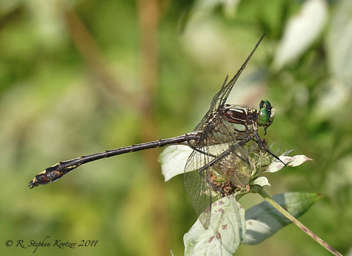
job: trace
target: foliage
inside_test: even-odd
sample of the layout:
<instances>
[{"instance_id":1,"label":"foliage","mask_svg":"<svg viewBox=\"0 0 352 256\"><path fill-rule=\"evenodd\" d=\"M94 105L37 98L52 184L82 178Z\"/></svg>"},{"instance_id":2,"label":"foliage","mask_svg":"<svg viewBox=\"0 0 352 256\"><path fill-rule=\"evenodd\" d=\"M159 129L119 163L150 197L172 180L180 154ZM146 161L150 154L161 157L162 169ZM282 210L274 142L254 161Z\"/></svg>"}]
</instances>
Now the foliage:
<instances>
[{"instance_id":1,"label":"foliage","mask_svg":"<svg viewBox=\"0 0 352 256\"><path fill-rule=\"evenodd\" d=\"M245 188L235 188L232 194L222 197L220 192L212 189L212 202L214 198L221 198L213 203L209 211L208 209L200 215L197 221L188 232L184 235L185 251L185 255L234 255L240 245L243 243L252 245L259 244L282 228L292 222L288 219L267 202L263 202L250 208L246 213L243 208L236 200L246 196L249 193L258 193L257 190L262 190L264 186L271 186L267 178L261 175L268 173L272 173L277 172L284 167L296 167L307 161L313 160L303 156L298 155L291 157L287 156L287 151L277 159L267 152L261 150L256 142L249 142L241 147L248 153L248 159L252 168L251 173ZM186 146L169 146L164 150L159 159L162 167L162 171L166 180L183 173L183 167L192 152L192 150ZM314 193L289 192L273 196L273 200L282 207L281 211L285 209L296 218L302 215L318 200L320 196ZM228 182L224 176L219 173L216 177L216 184ZM211 213L210 225L208 227L203 220L207 218L206 212ZM222 144L210 146L216 148L228 148L227 144ZM210 171L213 173L217 170L211 167ZM236 176L240 170L235 170L234 175ZM207 191L199 191L201 193L208 194ZM199 170L188 170L197 172ZM200 188L202 184L198 184Z\"/></svg>"}]
</instances>

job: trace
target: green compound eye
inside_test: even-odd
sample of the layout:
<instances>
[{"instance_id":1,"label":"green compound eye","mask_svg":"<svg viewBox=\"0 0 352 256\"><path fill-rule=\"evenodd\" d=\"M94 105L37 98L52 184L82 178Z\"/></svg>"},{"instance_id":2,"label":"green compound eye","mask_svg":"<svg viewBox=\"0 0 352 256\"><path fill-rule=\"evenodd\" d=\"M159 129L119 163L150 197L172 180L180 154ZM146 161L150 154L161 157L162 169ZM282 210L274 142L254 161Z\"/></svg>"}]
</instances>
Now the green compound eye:
<instances>
[{"instance_id":1,"label":"green compound eye","mask_svg":"<svg viewBox=\"0 0 352 256\"><path fill-rule=\"evenodd\" d=\"M258 125L260 126L264 126L264 127L268 126L270 120L270 116L267 109L266 108L262 108L259 110L258 121Z\"/></svg>"},{"instance_id":2,"label":"green compound eye","mask_svg":"<svg viewBox=\"0 0 352 256\"><path fill-rule=\"evenodd\" d=\"M270 126L273 121L275 114L275 109L273 108L268 100L262 100L260 103L259 107L258 120L258 125L264 127L265 129Z\"/></svg>"},{"instance_id":3,"label":"green compound eye","mask_svg":"<svg viewBox=\"0 0 352 256\"><path fill-rule=\"evenodd\" d=\"M263 100L260 102L259 109L262 109L263 107L267 109L269 111L270 111L272 107L269 101L267 100Z\"/></svg>"}]
</instances>

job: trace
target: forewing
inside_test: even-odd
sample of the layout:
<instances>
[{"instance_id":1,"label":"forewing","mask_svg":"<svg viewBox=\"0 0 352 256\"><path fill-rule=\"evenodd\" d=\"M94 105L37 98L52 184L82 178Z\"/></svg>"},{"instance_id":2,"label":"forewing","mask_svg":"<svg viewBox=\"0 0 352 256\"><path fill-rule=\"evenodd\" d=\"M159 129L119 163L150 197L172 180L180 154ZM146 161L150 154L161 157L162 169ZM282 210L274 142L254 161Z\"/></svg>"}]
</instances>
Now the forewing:
<instances>
[{"instance_id":1,"label":"forewing","mask_svg":"<svg viewBox=\"0 0 352 256\"><path fill-rule=\"evenodd\" d=\"M211 118L213 117L214 113L217 113L219 109L223 107L232 89L235 84L248 63L254 53L265 35L264 33L246 60L233 78L227 83L227 77L226 79L220 90L213 98L211 102L210 108L199 124L196 126L195 131L203 130Z\"/></svg>"},{"instance_id":2,"label":"forewing","mask_svg":"<svg viewBox=\"0 0 352 256\"><path fill-rule=\"evenodd\" d=\"M185 168L184 181L187 193L189 194L193 206L198 216L201 216L201 221L205 228L209 227L211 210L211 203L216 199L212 197L212 189L210 175L211 168L224 176L236 186L242 186L248 183L251 170L248 156L242 148L240 142L236 141L236 131L232 128L230 123L221 116L222 109L233 87L260 43L264 36L263 35L249 56L234 77L227 83L227 78L219 91L213 98L211 102L210 108L199 124L196 126L195 131L203 131L202 135L197 145L194 146L195 149L188 159ZM202 214L205 210L205 214L201 215Z\"/></svg>"}]
</instances>

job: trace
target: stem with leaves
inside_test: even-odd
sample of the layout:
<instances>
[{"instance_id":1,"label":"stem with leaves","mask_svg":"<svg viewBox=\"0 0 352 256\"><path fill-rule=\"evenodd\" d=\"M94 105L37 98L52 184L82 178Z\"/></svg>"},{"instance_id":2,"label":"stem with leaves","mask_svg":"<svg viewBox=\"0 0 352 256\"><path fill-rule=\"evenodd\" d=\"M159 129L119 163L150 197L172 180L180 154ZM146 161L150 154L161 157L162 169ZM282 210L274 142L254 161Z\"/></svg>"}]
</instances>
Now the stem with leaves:
<instances>
[{"instance_id":1,"label":"stem with leaves","mask_svg":"<svg viewBox=\"0 0 352 256\"><path fill-rule=\"evenodd\" d=\"M323 247L334 255L339 256L343 255L340 253L335 249L319 237L299 221L271 198L264 190L261 186L258 186L254 185L256 186L251 186L251 192L258 193L271 205L293 223Z\"/></svg>"}]
</instances>

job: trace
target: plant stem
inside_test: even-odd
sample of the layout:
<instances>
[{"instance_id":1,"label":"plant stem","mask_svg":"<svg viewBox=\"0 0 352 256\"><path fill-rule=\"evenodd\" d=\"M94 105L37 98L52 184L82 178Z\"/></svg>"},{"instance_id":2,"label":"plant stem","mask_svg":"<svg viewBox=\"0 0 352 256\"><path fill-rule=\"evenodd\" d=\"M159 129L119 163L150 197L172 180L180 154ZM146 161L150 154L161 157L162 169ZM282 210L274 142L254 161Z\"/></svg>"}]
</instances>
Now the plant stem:
<instances>
[{"instance_id":1,"label":"plant stem","mask_svg":"<svg viewBox=\"0 0 352 256\"><path fill-rule=\"evenodd\" d=\"M255 189L265 200L288 219L297 226L308 235L323 247L334 255L338 256L342 256L342 254L340 253L314 233L304 225L288 212L281 206L277 203L264 191L262 187L256 186Z\"/></svg>"}]
</instances>

